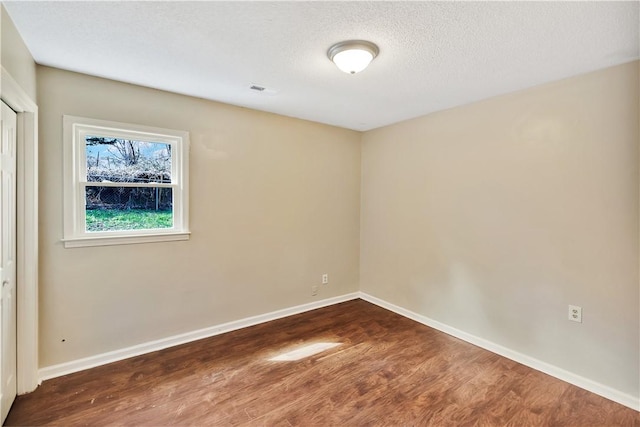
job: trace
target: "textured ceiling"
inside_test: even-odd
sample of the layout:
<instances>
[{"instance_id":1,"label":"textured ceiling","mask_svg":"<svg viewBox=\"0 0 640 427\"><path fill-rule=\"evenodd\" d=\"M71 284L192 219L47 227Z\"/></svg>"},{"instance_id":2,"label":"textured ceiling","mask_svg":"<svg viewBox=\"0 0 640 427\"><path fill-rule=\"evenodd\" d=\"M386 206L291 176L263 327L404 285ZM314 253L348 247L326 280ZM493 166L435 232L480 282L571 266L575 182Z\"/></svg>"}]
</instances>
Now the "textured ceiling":
<instances>
[{"instance_id":1,"label":"textured ceiling","mask_svg":"<svg viewBox=\"0 0 640 427\"><path fill-rule=\"evenodd\" d=\"M8 2L3 2L36 61L40 64L358 130L367 130L447 108L606 67L639 58L640 2L181 2ZM340 72L325 56L332 43L348 39L367 39L380 46L380 54L364 72L353 76ZM269 88L260 94L249 89L251 83Z\"/></svg>"}]
</instances>

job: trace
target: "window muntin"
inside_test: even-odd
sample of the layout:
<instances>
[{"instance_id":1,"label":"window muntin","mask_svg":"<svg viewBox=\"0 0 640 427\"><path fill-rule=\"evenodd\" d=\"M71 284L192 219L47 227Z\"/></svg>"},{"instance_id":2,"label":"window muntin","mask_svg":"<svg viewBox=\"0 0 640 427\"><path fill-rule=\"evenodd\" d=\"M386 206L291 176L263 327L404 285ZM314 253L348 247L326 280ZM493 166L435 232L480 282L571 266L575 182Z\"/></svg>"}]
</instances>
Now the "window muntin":
<instances>
[{"instance_id":1,"label":"window muntin","mask_svg":"<svg viewBox=\"0 0 640 427\"><path fill-rule=\"evenodd\" d=\"M65 145L65 229L64 237L65 247L86 246L172 240L183 240L188 238L188 133L184 132L68 116L64 116Z\"/></svg>"}]
</instances>

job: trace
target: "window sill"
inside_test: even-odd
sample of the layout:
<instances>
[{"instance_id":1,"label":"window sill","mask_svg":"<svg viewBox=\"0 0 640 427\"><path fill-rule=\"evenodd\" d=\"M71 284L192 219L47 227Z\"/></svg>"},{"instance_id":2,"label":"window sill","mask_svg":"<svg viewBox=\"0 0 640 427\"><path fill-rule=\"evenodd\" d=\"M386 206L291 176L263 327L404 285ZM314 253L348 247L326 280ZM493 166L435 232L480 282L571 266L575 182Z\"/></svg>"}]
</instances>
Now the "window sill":
<instances>
[{"instance_id":1,"label":"window sill","mask_svg":"<svg viewBox=\"0 0 640 427\"><path fill-rule=\"evenodd\" d=\"M123 236L105 236L87 237L71 238L62 240L65 248L88 247L133 244L189 240L191 232L172 232L174 233L152 234L146 234Z\"/></svg>"}]
</instances>

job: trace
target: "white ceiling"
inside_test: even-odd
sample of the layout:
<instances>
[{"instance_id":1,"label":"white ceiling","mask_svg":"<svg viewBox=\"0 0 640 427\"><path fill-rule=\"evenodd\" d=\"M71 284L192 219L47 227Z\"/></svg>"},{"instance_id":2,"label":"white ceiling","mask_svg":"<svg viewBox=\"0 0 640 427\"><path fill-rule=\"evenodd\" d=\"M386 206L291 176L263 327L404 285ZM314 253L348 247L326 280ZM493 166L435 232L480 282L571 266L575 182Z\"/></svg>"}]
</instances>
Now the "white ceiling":
<instances>
[{"instance_id":1,"label":"white ceiling","mask_svg":"<svg viewBox=\"0 0 640 427\"><path fill-rule=\"evenodd\" d=\"M37 63L79 72L357 130L367 130L447 108L637 59L639 53L640 1L622 2L263 2L28 2L4 1L6 8ZM381 53L364 72L351 76L340 71L325 56L332 43L349 39L365 39L378 44ZM252 83L269 88L261 94L248 89Z\"/></svg>"}]
</instances>

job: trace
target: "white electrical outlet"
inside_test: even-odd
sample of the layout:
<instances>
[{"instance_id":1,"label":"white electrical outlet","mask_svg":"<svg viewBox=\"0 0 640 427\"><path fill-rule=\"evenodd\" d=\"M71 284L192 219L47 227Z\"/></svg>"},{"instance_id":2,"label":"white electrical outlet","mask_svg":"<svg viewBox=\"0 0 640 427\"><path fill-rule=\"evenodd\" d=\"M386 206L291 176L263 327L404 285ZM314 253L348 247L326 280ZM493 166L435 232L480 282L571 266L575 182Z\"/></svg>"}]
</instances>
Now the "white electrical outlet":
<instances>
[{"instance_id":1,"label":"white electrical outlet","mask_svg":"<svg viewBox=\"0 0 640 427\"><path fill-rule=\"evenodd\" d=\"M315 285L311 287L312 292L312 296L316 296L318 293L318 286Z\"/></svg>"},{"instance_id":2,"label":"white electrical outlet","mask_svg":"<svg viewBox=\"0 0 640 427\"><path fill-rule=\"evenodd\" d=\"M577 322L582 323L582 307L571 305L569 305L568 318L569 320Z\"/></svg>"},{"instance_id":3,"label":"white electrical outlet","mask_svg":"<svg viewBox=\"0 0 640 427\"><path fill-rule=\"evenodd\" d=\"M325 274L322 275L322 284L328 284L329 282L329 275L325 273Z\"/></svg>"}]
</instances>

